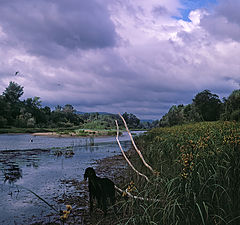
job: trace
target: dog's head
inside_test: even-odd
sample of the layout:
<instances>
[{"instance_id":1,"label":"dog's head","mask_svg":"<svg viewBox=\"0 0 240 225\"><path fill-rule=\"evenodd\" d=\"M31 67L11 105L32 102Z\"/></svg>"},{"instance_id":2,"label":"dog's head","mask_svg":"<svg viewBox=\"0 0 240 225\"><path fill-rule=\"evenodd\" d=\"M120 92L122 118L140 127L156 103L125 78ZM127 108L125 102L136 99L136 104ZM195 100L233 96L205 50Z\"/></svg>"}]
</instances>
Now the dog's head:
<instances>
[{"instance_id":1,"label":"dog's head","mask_svg":"<svg viewBox=\"0 0 240 225\"><path fill-rule=\"evenodd\" d=\"M87 167L89 168L86 168L84 175L84 179L87 180L87 178L91 178L96 177L96 175L95 170L91 167Z\"/></svg>"}]
</instances>

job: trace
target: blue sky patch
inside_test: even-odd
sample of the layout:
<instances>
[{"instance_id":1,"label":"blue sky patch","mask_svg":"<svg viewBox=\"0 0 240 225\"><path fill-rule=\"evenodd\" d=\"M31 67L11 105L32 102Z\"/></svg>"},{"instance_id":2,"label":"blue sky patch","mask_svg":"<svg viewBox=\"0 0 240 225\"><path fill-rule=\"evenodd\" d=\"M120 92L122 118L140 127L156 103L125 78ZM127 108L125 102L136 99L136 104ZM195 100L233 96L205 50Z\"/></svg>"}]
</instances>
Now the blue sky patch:
<instances>
[{"instance_id":1,"label":"blue sky patch","mask_svg":"<svg viewBox=\"0 0 240 225\"><path fill-rule=\"evenodd\" d=\"M218 0L181 0L181 2L184 6L184 8L180 8L179 10L181 15L180 17L172 17L179 20L180 19L187 21L190 21L188 17L190 12L193 10L201 8L205 8L209 9L214 5L218 3Z\"/></svg>"}]
</instances>

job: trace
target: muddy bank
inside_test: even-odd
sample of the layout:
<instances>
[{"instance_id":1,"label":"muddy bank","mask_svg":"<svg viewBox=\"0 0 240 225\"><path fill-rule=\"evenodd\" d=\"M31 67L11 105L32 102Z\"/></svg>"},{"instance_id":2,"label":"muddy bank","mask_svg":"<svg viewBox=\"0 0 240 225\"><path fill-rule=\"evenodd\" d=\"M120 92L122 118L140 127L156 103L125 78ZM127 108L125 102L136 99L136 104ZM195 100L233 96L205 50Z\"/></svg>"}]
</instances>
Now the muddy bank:
<instances>
[{"instance_id":1,"label":"muddy bank","mask_svg":"<svg viewBox=\"0 0 240 225\"><path fill-rule=\"evenodd\" d=\"M58 197L54 200L60 205L71 205L73 208L69 217L64 224L79 225L97 225L95 224L104 225L108 225L119 224L119 221L124 220L123 216L123 212L121 206L124 200L121 194L116 192L117 203L116 204L117 210L117 214L114 214L112 207L108 209L108 214L106 218L103 217L103 212L94 205L94 211L92 217L89 216L89 212L88 189L87 182L74 179L66 179L61 181L63 185L70 189L72 194L65 193L61 196ZM122 155L117 155L112 157L108 157L101 160L98 160L92 165L95 169L98 176L103 177L107 177L111 179L117 186L123 189L127 186L131 179L130 175L130 171L126 162ZM31 225L44 224L63 224L61 220L59 215L54 215L54 211L50 216L52 218L50 223L46 223L46 218L42 221ZM132 155L131 151L128 151L127 154ZM65 208L61 209L65 211Z\"/></svg>"}]
</instances>

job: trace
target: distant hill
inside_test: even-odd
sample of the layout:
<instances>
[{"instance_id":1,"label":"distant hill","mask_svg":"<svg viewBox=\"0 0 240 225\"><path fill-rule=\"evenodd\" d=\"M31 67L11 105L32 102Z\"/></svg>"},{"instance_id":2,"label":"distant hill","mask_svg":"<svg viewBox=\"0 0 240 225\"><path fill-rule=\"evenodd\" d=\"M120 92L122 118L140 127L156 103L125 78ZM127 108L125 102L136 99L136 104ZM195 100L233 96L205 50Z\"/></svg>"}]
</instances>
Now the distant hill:
<instances>
[{"instance_id":1,"label":"distant hill","mask_svg":"<svg viewBox=\"0 0 240 225\"><path fill-rule=\"evenodd\" d=\"M88 113L89 114L94 114L99 113L101 115L116 115L111 113L105 112L84 112L76 111L76 114L80 114L80 115Z\"/></svg>"},{"instance_id":2,"label":"distant hill","mask_svg":"<svg viewBox=\"0 0 240 225\"><path fill-rule=\"evenodd\" d=\"M155 120L149 119L142 119L144 120L140 120L140 122L147 122L151 123Z\"/></svg>"}]
</instances>

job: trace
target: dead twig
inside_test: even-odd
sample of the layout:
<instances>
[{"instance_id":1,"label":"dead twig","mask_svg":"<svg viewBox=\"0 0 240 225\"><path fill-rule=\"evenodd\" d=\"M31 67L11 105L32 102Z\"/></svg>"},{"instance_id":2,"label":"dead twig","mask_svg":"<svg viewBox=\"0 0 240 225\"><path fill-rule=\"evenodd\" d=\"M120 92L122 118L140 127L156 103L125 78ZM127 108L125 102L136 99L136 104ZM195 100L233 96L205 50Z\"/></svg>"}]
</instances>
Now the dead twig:
<instances>
[{"instance_id":1,"label":"dead twig","mask_svg":"<svg viewBox=\"0 0 240 225\"><path fill-rule=\"evenodd\" d=\"M117 134L116 139L120 148L121 151L125 159L133 170L139 175L143 177L149 182L149 178L145 175L141 173L137 170L135 168L129 160L126 155L124 151L123 150L123 149L119 140L119 128L117 120L115 120L117 128Z\"/></svg>"},{"instance_id":2,"label":"dead twig","mask_svg":"<svg viewBox=\"0 0 240 225\"><path fill-rule=\"evenodd\" d=\"M128 128L127 124L125 120L119 112L119 115L123 121L126 129L130 137L132 143L135 149L142 161L145 166L154 174L156 173L148 163L147 164L144 158L141 153L141 152L137 147L131 134L131 133Z\"/></svg>"},{"instance_id":3,"label":"dead twig","mask_svg":"<svg viewBox=\"0 0 240 225\"><path fill-rule=\"evenodd\" d=\"M145 201L143 200L147 201L160 202L160 199L145 198L133 195L128 191L128 189L127 187L125 191L121 189L115 185L115 189L123 194L125 193L131 198L139 200L141 200Z\"/></svg>"}]
</instances>

